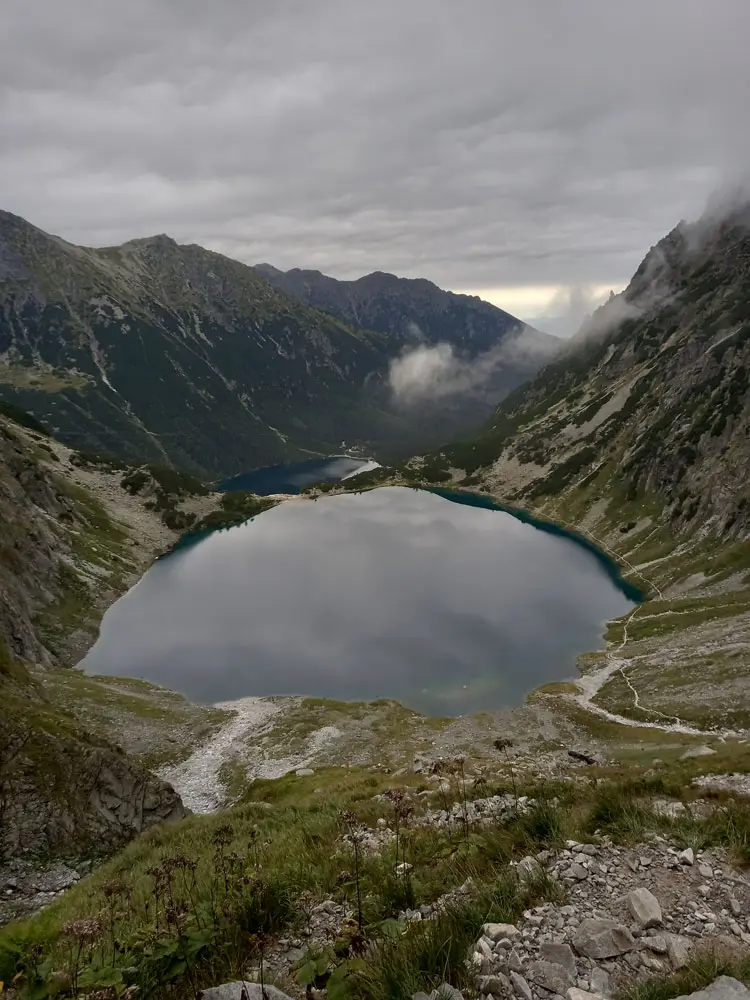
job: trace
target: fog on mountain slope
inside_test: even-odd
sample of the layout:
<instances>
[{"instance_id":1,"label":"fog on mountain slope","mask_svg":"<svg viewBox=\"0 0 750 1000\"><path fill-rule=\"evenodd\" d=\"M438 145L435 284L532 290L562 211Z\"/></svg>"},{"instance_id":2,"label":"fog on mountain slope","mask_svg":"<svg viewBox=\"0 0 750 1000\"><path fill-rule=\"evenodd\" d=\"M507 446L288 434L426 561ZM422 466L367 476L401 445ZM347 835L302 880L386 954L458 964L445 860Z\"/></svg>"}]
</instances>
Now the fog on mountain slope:
<instances>
[{"instance_id":1,"label":"fog on mountain slope","mask_svg":"<svg viewBox=\"0 0 750 1000\"><path fill-rule=\"evenodd\" d=\"M750 202L734 202L728 212L709 211L697 223L679 225L649 251L624 292L612 298L594 314L560 356L502 402L485 428L472 438L446 447L426 459L429 470L457 468L489 485L494 492L526 505L544 504L551 497L559 506L561 495L615 499L619 505L643 496L656 498L671 532L695 531L742 539L750 528Z\"/></svg>"},{"instance_id":2,"label":"fog on mountain slope","mask_svg":"<svg viewBox=\"0 0 750 1000\"><path fill-rule=\"evenodd\" d=\"M362 279L367 299L343 309L331 297L303 303L250 267L194 245L182 246L164 235L99 249L73 246L6 212L0 216L0 397L36 414L63 440L83 450L110 452L123 458L167 462L215 479L288 460L339 452L342 439L379 458L402 457L464 431L487 417L499 397L538 370L542 358L509 351L487 380L484 393L476 394L474 380L452 394L450 405L402 412L389 385L390 364L414 341L415 324L430 344L447 344L463 362L485 357L510 341L519 321L481 300L446 293L427 282L375 275ZM541 344L545 335L530 331Z\"/></svg>"}]
</instances>

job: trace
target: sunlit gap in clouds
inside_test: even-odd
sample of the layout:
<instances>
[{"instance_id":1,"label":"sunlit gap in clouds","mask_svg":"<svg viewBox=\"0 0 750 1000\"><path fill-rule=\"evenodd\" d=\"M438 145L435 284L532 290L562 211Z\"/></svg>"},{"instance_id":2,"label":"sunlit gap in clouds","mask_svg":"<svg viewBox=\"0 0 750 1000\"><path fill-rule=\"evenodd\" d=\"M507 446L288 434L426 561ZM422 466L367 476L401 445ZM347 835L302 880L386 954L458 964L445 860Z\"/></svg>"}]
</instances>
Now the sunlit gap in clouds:
<instances>
[{"instance_id":1,"label":"sunlit gap in clouds","mask_svg":"<svg viewBox=\"0 0 750 1000\"><path fill-rule=\"evenodd\" d=\"M452 290L461 294L474 295L508 312L545 332L562 337L572 336L578 329L585 318L607 299L611 291L620 292L624 286L624 281L616 280L610 283L587 285L541 285L501 286L477 289L457 288Z\"/></svg>"}]
</instances>

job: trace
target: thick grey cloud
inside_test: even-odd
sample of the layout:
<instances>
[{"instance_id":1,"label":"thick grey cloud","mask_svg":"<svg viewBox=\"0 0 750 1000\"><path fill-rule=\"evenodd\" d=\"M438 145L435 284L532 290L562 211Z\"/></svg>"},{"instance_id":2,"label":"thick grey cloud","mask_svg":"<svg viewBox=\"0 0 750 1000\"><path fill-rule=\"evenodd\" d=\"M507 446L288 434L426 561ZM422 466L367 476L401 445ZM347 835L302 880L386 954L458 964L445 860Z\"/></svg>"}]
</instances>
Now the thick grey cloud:
<instances>
[{"instance_id":1,"label":"thick grey cloud","mask_svg":"<svg viewBox=\"0 0 750 1000\"><path fill-rule=\"evenodd\" d=\"M633 0L626 6L593 0L506 2L502 0L383 0L373 5L354 0L212 0L65 0L4 0L0 29L0 205L74 241L101 245L165 230L181 241L195 241L251 262L267 259L280 267L309 266L346 278L378 268L428 277L447 287L472 289L530 284L581 287L625 282L649 246L684 216L695 216L713 187L745 170L750 158L750 59L750 2L744 0Z\"/></svg>"}]
</instances>

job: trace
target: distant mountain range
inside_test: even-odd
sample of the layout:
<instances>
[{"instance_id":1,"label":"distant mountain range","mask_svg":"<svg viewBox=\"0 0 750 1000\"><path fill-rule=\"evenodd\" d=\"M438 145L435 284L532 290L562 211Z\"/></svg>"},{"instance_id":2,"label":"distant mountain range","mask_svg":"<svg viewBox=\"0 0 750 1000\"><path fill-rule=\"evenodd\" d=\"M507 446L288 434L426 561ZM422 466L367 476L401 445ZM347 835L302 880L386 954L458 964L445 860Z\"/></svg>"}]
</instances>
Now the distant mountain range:
<instances>
[{"instance_id":1,"label":"distant mountain range","mask_svg":"<svg viewBox=\"0 0 750 1000\"><path fill-rule=\"evenodd\" d=\"M266 265L255 269L195 245L181 245L164 235L99 249L79 247L46 233L17 216L0 211L0 398L31 411L65 442L82 450L111 452L124 458L164 461L214 478L281 461L340 451L343 442L383 458L402 456L459 432L488 416L499 397L532 375L552 353L556 342L485 302L441 291L431 283L375 274L356 282L338 282L313 272L280 272ZM391 364L412 347L442 343L466 366L491 351L499 352L480 390L472 381L435 407L422 398L406 408L395 400L389 381Z\"/></svg>"}]
</instances>

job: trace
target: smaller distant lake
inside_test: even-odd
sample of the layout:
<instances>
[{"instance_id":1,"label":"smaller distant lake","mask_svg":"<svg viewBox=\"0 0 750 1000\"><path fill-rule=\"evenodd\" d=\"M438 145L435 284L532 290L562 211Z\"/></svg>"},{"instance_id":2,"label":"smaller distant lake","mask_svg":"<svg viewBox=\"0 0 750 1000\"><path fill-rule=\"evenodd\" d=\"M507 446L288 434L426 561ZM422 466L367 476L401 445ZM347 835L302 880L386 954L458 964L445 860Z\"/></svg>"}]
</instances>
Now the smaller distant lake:
<instances>
[{"instance_id":1,"label":"smaller distant lake","mask_svg":"<svg viewBox=\"0 0 750 1000\"><path fill-rule=\"evenodd\" d=\"M218 488L222 491L245 490L261 495L269 495L279 493L297 494L305 486L320 482L339 482L378 467L379 463L372 460L355 458L346 456L333 456L313 459L302 462L283 464L254 470L223 481Z\"/></svg>"},{"instance_id":2,"label":"smaller distant lake","mask_svg":"<svg viewBox=\"0 0 750 1000\"><path fill-rule=\"evenodd\" d=\"M492 507L484 498L389 486L363 493L288 501L242 525L208 535L156 562L143 579L105 614L99 639L81 665L91 673L140 677L183 692L194 701L213 702L253 695L303 695L345 700L395 699L431 715L457 715L521 704L527 692L544 683L574 676L576 655L603 646L604 622L627 612L637 598L605 556L550 525L542 529Z\"/></svg>"}]
</instances>

